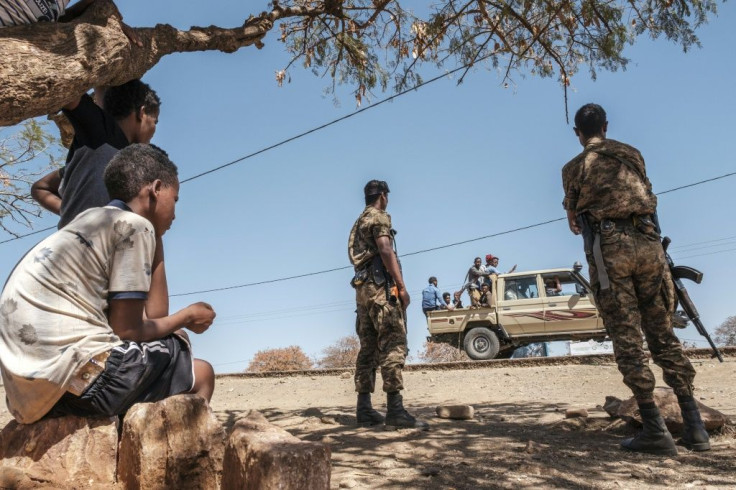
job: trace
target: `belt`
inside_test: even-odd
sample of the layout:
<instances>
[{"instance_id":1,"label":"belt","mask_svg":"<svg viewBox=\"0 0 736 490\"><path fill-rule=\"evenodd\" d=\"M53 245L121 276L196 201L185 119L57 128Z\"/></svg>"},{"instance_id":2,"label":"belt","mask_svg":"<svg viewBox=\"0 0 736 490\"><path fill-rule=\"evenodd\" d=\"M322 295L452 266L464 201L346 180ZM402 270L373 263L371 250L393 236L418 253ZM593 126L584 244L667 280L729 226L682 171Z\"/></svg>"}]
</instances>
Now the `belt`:
<instances>
[{"instance_id":1,"label":"belt","mask_svg":"<svg viewBox=\"0 0 736 490\"><path fill-rule=\"evenodd\" d=\"M594 237L592 247L592 252L598 275L599 284L602 291L610 288L610 282L604 263L601 245L601 231L617 230L621 231L628 230L638 230L641 224L649 224L654 227L653 217L648 214L643 215L632 215L626 218L605 218L597 222L592 223L592 227L594 232Z\"/></svg>"},{"instance_id":2,"label":"belt","mask_svg":"<svg viewBox=\"0 0 736 490\"><path fill-rule=\"evenodd\" d=\"M595 232L598 233L602 230L616 229L620 230L636 228L643 223L649 222L653 225L653 220L652 215L648 214L642 215L632 215L626 218L604 218L597 222L592 223L592 227Z\"/></svg>"},{"instance_id":3,"label":"belt","mask_svg":"<svg viewBox=\"0 0 736 490\"><path fill-rule=\"evenodd\" d=\"M79 397L97 378L105 369L107 359L110 355L111 351L106 351L91 358L74 373L70 381L67 391Z\"/></svg>"}]
</instances>

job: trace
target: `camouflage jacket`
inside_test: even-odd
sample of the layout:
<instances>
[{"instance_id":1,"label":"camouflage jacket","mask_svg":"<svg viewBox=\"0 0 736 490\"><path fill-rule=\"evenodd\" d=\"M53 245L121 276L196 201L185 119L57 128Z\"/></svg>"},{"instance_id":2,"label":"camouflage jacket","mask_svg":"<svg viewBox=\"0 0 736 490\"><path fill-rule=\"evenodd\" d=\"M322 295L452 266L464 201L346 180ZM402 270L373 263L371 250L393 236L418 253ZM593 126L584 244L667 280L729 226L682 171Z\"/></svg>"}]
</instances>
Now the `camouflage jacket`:
<instances>
[{"instance_id":1,"label":"camouflage jacket","mask_svg":"<svg viewBox=\"0 0 736 490\"><path fill-rule=\"evenodd\" d=\"M578 214L588 212L597 221L607 218L615 219L638 215L653 214L656 210L657 199L652 191L651 184L646 176L645 164L640 152L632 146L610 139L592 138L586 146L585 150L565 165L562 170L562 177L565 196L562 207Z\"/></svg>"},{"instance_id":2,"label":"camouflage jacket","mask_svg":"<svg viewBox=\"0 0 736 490\"><path fill-rule=\"evenodd\" d=\"M391 240L391 218L389 214L374 207L369 205L364 210L354 224L350 233L348 245L348 250L349 258L356 271L368 263L372 258L378 254L378 248L376 244L376 239L381 236L388 236Z\"/></svg>"}]
</instances>

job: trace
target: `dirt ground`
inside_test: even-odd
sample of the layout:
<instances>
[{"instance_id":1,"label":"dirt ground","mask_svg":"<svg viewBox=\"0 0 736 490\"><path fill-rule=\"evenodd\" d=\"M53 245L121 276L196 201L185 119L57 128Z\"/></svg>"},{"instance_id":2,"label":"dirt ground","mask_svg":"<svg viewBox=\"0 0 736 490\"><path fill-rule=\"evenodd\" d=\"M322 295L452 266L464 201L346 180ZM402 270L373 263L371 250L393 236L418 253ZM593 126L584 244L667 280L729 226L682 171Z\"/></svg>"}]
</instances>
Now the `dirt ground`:
<instances>
[{"instance_id":1,"label":"dirt ground","mask_svg":"<svg viewBox=\"0 0 736 490\"><path fill-rule=\"evenodd\" d=\"M431 423L430 431L355 428L353 383L349 374L263 378L218 377L211 408L227 427L252 408L260 411L272 422L305 440L322 441L332 446L332 488L438 488L476 489L481 488L736 488L736 431L732 425L722 434L712 436L712 451L696 454L681 448L678 457L666 458L627 453L618 449L619 440L635 432L620 422L613 422L601 408L608 394L624 399L630 396L614 364L580 365L484 368L463 370L405 372L405 405L416 415ZM729 357L724 364L709 360L693 360L698 372L696 398L736 420L736 359ZM457 421L435 418L435 407L441 404L471 404L475 409L475 420ZM565 419L566 408L586 408L590 413L589 419ZM383 393L374 394L374 406L383 411L386 403ZM0 427L11 419L4 406L0 411Z\"/></svg>"}]
</instances>

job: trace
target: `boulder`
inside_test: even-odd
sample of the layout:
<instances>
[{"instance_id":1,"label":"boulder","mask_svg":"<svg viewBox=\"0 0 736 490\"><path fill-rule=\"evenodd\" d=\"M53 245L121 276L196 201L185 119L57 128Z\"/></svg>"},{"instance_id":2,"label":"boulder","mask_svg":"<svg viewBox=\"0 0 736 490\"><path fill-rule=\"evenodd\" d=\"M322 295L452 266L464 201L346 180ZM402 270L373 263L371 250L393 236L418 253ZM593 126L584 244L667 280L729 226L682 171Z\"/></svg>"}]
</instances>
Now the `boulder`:
<instances>
[{"instance_id":1,"label":"boulder","mask_svg":"<svg viewBox=\"0 0 736 490\"><path fill-rule=\"evenodd\" d=\"M0 433L0 488L31 488L40 486L60 488L76 488L87 487L108 488L114 485L118 436L118 418L86 418L71 416L47 419L26 425L11 421ZM36 484L28 486L31 481Z\"/></svg>"},{"instance_id":2,"label":"boulder","mask_svg":"<svg viewBox=\"0 0 736 490\"><path fill-rule=\"evenodd\" d=\"M143 403L134 405L125 416L119 450L117 481L126 489L144 489L195 488L210 489L219 487L226 434L204 399L196 395L177 395L155 403Z\"/></svg>"},{"instance_id":3,"label":"boulder","mask_svg":"<svg viewBox=\"0 0 736 490\"><path fill-rule=\"evenodd\" d=\"M474 407L467 405L450 405L446 406L436 406L436 413L438 417L447 419L466 420L474 419Z\"/></svg>"},{"instance_id":4,"label":"boulder","mask_svg":"<svg viewBox=\"0 0 736 490\"><path fill-rule=\"evenodd\" d=\"M654 396L655 401L668 428L673 433L680 433L683 427L683 423L678 402L676 396L671 388L659 387L655 389ZM698 406L707 431L712 431L717 430L724 426L728 419L724 414L717 410L711 408L696 400ZM641 418L638 410L638 406L634 397L622 402L618 408L616 415L630 423L639 426L641 425Z\"/></svg>"},{"instance_id":5,"label":"boulder","mask_svg":"<svg viewBox=\"0 0 736 490\"><path fill-rule=\"evenodd\" d=\"M236 421L227 442L223 464L222 483L222 490L240 490L244 489L265 490L291 490L302 489L327 490L330 486L331 466L330 462L331 452L328 446L322 443L302 441L284 430L269 423L262 414L256 411L250 411L247 416Z\"/></svg>"}]
</instances>

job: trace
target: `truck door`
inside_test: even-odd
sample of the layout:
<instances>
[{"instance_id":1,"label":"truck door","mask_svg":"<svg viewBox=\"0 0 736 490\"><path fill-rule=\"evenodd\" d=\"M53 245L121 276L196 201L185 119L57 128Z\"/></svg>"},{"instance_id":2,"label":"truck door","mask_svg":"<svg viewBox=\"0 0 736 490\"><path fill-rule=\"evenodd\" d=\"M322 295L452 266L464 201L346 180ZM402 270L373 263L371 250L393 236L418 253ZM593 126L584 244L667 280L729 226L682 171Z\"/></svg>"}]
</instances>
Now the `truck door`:
<instances>
[{"instance_id":1,"label":"truck door","mask_svg":"<svg viewBox=\"0 0 736 490\"><path fill-rule=\"evenodd\" d=\"M545 286L543 290L545 311L545 328L547 333L556 333L593 331L600 328L600 323L597 310L590 300L584 288L569 272L543 274L542 279Z\"/></svg>"},{"instance_id":2,"label":"truck door","mask_svg":"<svg viewBox=\"0 0 736 490\"><path fill-rule=\"evenodd\" d=\"M545 328L544 311L544 299L540 297L537 274L506 277L500 278L497 283L497 310L499 321L511 335L534 335L543 333Z\"/></svg>"}]
</instances>

